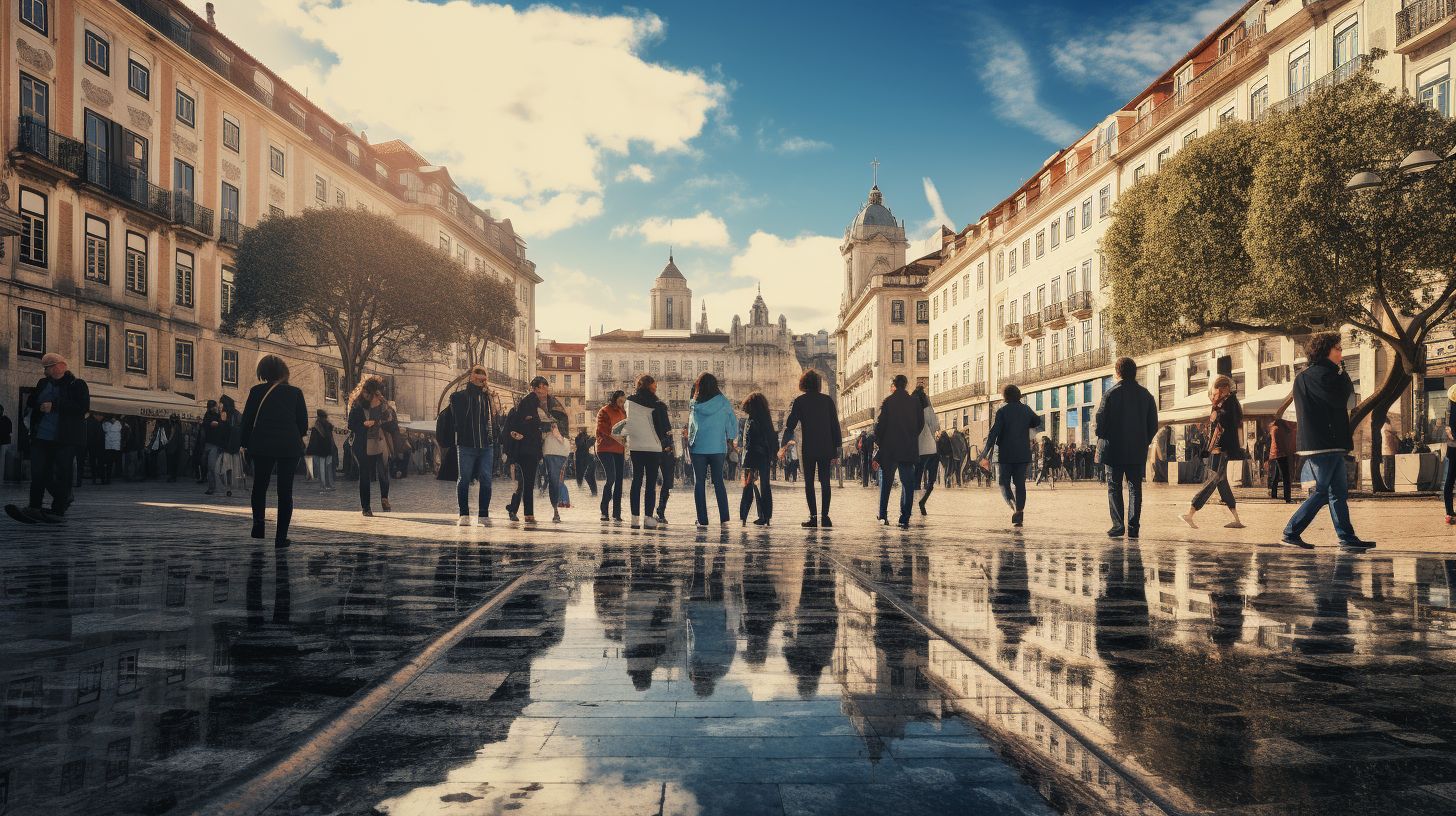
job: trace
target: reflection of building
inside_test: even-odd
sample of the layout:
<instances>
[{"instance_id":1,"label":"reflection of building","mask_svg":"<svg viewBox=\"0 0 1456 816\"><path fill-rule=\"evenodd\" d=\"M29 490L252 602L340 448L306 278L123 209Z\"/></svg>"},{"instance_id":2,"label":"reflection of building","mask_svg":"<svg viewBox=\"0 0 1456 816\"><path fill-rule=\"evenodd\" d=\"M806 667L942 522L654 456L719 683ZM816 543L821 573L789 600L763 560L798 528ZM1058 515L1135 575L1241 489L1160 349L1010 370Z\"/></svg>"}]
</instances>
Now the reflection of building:
<instances>
[{"instance_id":1,"label":"reflection of building","mask_svg":"<svg viewBox=\"0 0 1456 816\"><path fill-rule=\"evenodd\" d=\"M586 372L585 357L586 345L577 343L564 343L553 340L541 340L537 345L537 374L549 379L552 395L561 401L568 418L569 435L574 435L578 429L587 428L589 434L594 433L595 411L588 409L585 397L585 384Z\"/></svg>"}]
</instances>

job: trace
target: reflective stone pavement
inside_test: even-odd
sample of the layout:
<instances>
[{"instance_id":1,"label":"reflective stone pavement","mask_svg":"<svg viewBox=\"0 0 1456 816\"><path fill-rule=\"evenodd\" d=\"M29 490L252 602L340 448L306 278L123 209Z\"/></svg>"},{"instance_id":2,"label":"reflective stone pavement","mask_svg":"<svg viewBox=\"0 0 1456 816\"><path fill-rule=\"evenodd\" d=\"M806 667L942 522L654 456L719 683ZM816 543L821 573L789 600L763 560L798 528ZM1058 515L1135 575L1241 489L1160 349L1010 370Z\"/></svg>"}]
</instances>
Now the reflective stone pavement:
<instances>
[{"instance_id":1,"label":"reflective stone pavement","mask_svg":"<svg viewBox=\"0 0 1456 816\"><path fill-rule=\"evenodd\" d=\"M1456 813L1456 613L1451 606L1456 560L1418 554L1347 555L1177 541L1109 542L1106 537L998 530L964 492L936 492L930 516L908 533L872 525L869 494L852 488L836 496L836 529L806 532L797 528L798 494L782 491L783 528L695 532L686 493L675 493L668 532L602 528L582 504L558 527L454 528L449 486L413 478L396 486L396 513L365 521L349 510L347 491L304 498L294 547L279 554L246 538L242 500L198 505L191 490L123 485L82 493L79 516L63 529L5 526L0 557L0 674L5 706L0 727L0 813L387 813L1112 813L1331 814ZM395 671L491 598L496 605L391 694L378 711L359 712ZM328 728L355 721L338 750L308 752ZM282 766L284 784L263 796L258 780Z\"/></svg>"}]
</instances>

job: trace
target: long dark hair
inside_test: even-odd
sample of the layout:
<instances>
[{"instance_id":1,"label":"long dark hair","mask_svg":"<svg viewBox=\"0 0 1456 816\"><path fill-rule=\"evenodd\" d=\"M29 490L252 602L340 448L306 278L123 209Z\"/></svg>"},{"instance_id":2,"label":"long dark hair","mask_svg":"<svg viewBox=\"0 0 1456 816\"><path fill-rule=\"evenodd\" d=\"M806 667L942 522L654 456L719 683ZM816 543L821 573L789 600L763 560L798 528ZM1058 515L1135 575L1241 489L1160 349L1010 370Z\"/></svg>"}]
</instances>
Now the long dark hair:
<instances>
[{"instance_id":1,"label":"long dark hair","mask_svg":"<svg viewBox=\"0 0 1456 816\"><path fill-rule=\"evenodd\" d=\"M919 405L922 410L931 406L931 403L926 390L923 386L917 386L912 394L917 400Z\"/></svg>"},{"instance_id":2,"label":"long dark hair","mask_svg":"<svg viewBox=\"0 0 1456 816\"><path fill-rule=\"evenodd\" d=\"M717 378L711 372L703 372L696 381L693 387L693 399L699 403L704 403L721 394Z\"/></svg>"},{"instance_id":3,"label":"long dark hair","mask_svg":"<svg viewBox=\"0 0 1456 816\"><path fill-rule=\"evenodd\" d=\"M616 406L618 400L622 399L626 396L626 392L623 390L617 389L619 390L613 390L608 396L608 401L605 407L612 406Z\"/></svg>"},{"instance_id":4,"label":"long dark hair","mask_svg":"<svg viewBox=\"0 0 1456 816\"><path fill-rule=\"evenodd\" d=\"M760 392L753 392L742 402L742 408L752 422L761 423L768 426L772 426L772 418L767 398Z\"/></svg>"}]
</instances>

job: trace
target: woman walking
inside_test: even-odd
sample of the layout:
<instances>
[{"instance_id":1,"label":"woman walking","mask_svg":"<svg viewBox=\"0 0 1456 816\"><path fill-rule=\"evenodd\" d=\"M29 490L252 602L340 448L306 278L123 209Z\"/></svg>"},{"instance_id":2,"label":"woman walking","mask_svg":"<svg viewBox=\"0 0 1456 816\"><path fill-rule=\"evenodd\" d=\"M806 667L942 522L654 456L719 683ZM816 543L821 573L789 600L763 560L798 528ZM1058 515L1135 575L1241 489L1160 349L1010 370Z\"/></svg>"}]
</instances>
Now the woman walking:
<instances>
[{"instance_id":1,"label":"woman walking","mask_svg":"<svg viewBox=\"0 0 1456 816\"><path fill-rule=\"evenodd\" d=\"M1205 435L1210 472L1206 482L1194 496L1189 511L1179 517L1192 528L1197 528L1194 517L1216 490L1233 518L1224 527L1237 529L1244 527L1239 518L1234 497L1226 475L1227 463L1247 458L1241 444L1243 416L1241 406L1233 390L1233 383L1230 377L1221 374L1214 381L1209 395L1212 407Z\"/></svg>"},{"instance_id":2,"label":"woman walking","mask_svg":"<svg viewBox=\"0 0 1456 816\"><path fill-rule=\"evenodd\" d=\"M308 439L305 455L311 457L314 477L319 484L321 492L334 490L334 463L332 458L333 428L325 410L317 409L315 420L308 433Z\"/></svg>"},{"instance_id":3,"label":"woman walking","mask_svg":"<svg viewBox=\"0 0 1456 816\"><path fill-rule=\"evenodd\" d=\"M233 398L224 394L219 400L221 424L220 428L221 450L218 460L219 481L225 485L225 495L231 497L233 488L243 473L241 457L241 418Z\"/></svg>"},{"instance_id":4,"label":"woman walking","mask_svg":"<svg viewBox=\"0 0 1456 816\"><path fill-rule=\"evenodd\" d=\"M658 526L653 513L656 506L656 483L660 469L661 455L664 449L663 437L671 432L666 406L656 395L657 383L650 374L642 374L637 377L635 392L626 399L625 418L614 425L613 434L626 437L626 447L630 454L632 470L632 479L629 499L632 529L646 528L654 529ZM645 520L641 517L644 507L648 513Z\"/></svg>"},{"instance_id":5,"label":"woman walking","mask_svg":"<svg viewBox=\"0 0 1456 816\"><path fill-rule=\"evenodd\" d=\"M517 477L516 490L507 506L508 518L518 522L517 509L524 509L523 521L527 524L534 524L534 492L538 470L543 458L544 434L549 431L551 403L549 393L549 383L544 377L538 376L531 381L531 389L506 418L505 425Z\"/></svg>"},{"instance_id":6,"label":"woman walking","mask_svg":"<svg viewBox=\"0 0 1456 816\"><path fill-rule=\"evenodd\" d=\"M822 392L822 378L817 371L811 369L803 372L799 381L799 389L802 393L793 400L784 428L783 439L784 446L798 435L798 453L802 468L809 519L800 525L807 528L834 526L830 518L831 470L839 459L842 442L841 430L834 399ZM820 505L816 506L815 490L817 474Z\"/></svg>"},{"instance_id":7,"label":"woman walking","mask_svg":"<svg viewBox=\"0 0 1456 816\"><path fill-rule=\"evenodd\" d=\"M566 435L567 417L565 413L559 410L553 410L548 413L552 420L547 424L543 437L543 458L545 466L548 486L548 497L551 502L554 522L560 522L559 508L570 508L569 492L564 479L565 464L572 448L572 444Z\"/></svg>"},{"instance_id":8,"label":"woman walking","mask_svg":"<svg viewBox=\"0 0 1456 816\"><path fill-rule=\"evenodd\" d=\"M1034 484L1040 484L1044 479L1050 481L1050 486L1055 489L1056 473L1059 463L1059 457L1056 447L1048 436L1042 435L1039 440L1040 464L1041 462L1040 472Z\"/></svg>"},{"instance_id":9,"label":"woman walking","mask_svg":"<svg viewBox=\"0 0 1456 816\"><path fill-rule=\"evenodd\" d=\"M924 488L918 503L921 516L927 515L926 502L936 486L940 452L937 445L937 436L940 430L939 422L924 386L918 386L913 393L925 419L918 438L919 458L915 474L916 488Z\"/></svg>"},{"instance_id":10,"label":"woman walking","mask_svg":"<svg viewBox=\"0 0 1456 816\"><path fill-rule=\"evenodd\" d=\"M600 503L601 520L605 522L609 520L621 521L621 498L625 464L625 448L621 439L613 434L613 428L627 417L624 409L625 391L615 390L609 396L608 403L600 409L597 415L596 434L596 452L604 471L604 478Z\"/></svg>"},{"instance_id":11,"label":"woman walking","mask_svg":"<svg viewBox=\"0 0 1456 816\"><path fill-rule=\"evenodd\" d=\"M255 470L251 493L252 519L251 538L264 538L266 499L270 480L276 468L277 478L278 508L274 539L275 547L289 546L288 530L293 510L293 483L300 457L304 454L303 438L309 431L307 409L302 391L288 383L289 369L282 359L274 355L267 355L259 360L256 372L259 383L250 390L241 421L240 446L246 450Z\"/></svg>"},{"instance_id":12,"label":"woman walking","mask_svg":"<svg viewBox=\"0 0 1456 816\"><path fill-rule=\"evenodd\" d=\"M749 507L757 500L758 514L754 521L756 525L769 526L772 515L772 494L768 466L775 456L778 444L768 403L763 394L754 391L741 405L747 417L744 429L744 448L742 452L742 480L743 488L740 504L740 522L746 526ZM810 492L810 503L812 508L812 480L806 472L806 483Z\"/></svg>"},{"instance_id":13,"label":"woman walking","mask_svg":"<svg viewBox=\"0 0 1456 816\"><path fill-rule=\"evenodd\" d=\"M388 497L390 484L388 461L390 454L390 436L385 425L392 421L397 425L393 412L384 396L385 381L378 375L370 375L361 380L351 395L348 426L353 435L353 452L359 467L359 497L363 516L372 517L370 493L370 481L378 479L382 511L388 512L392 510Z\"/></svg>"},{"instance_id":14,"label":"woman walking","mask_svg":"<svg viewBox=\"0 0 1456 816\"><path fill-rule=\"evenodd\" d=\"M721 392L716 376L704 371L694 385L688 432L688 442L694 470L694 494L698 527L703 530L708 524L705 475L711 477L721 524L727 525L729 512L726 488L724 481L724 460L738 433L738 421L730 402Z\"/></svg>"}]
</instances>

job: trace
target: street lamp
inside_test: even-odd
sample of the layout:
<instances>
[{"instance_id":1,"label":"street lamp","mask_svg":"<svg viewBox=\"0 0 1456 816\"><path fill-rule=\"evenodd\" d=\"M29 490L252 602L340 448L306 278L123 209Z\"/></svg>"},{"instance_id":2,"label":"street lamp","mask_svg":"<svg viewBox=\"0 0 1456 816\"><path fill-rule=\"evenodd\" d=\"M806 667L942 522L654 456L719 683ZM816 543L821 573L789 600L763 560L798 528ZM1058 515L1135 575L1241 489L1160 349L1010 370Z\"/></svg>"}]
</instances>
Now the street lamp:
<instances>
[{"instance_id":1,"label":"street lamp","mask_svg":"<svg viewBox=\"0 0 1456 816\"><path fill-rule=\"evenodd\" d=\"M1372 170L1361 170L1352 175L1344 187L1345 192L1354 192L1382 186L1389 179L1410 178L1427 171L1446 161L1456 160L1456 145L1443 156L1430 149L1419 149L1411 152L1393 168L1393 172L1388 176Z\"/></svg>"},{"instance_id":2,"label":"street lamp","mask_svg":"<svg viewBox=\"0 0 1456 816\"><path fill-rule=\"evenodd\" d=\"M1358 172L1350 178L1344 188L1346 192L1352 192L1376 187L1382 184L1383 180L1380 175L1372 171L1366 170Z\"/></svg>"}]
</instances>

